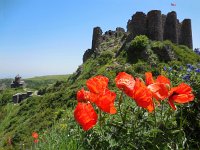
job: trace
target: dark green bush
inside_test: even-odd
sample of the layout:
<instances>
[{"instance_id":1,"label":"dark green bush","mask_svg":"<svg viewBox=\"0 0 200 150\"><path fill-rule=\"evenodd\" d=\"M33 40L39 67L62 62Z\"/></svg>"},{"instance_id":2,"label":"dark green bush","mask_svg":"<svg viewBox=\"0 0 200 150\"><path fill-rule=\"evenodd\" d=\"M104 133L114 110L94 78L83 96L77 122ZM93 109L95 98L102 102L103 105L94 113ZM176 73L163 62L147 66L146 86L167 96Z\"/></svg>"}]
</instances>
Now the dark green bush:
<instances>
[{"instance_id":1,"label":"dark green bush","mask_svg":"<svg viewBox=\"0 0 200 150\"><path fill-rule=\"evenodd\" d=\"M147 36L143 35L139 35L141 36L137 36L131 41L130 46L131 49L137 49L141 50L146 49L146 48L149 44L149 40Z\"/></svg>"}]
</instances>

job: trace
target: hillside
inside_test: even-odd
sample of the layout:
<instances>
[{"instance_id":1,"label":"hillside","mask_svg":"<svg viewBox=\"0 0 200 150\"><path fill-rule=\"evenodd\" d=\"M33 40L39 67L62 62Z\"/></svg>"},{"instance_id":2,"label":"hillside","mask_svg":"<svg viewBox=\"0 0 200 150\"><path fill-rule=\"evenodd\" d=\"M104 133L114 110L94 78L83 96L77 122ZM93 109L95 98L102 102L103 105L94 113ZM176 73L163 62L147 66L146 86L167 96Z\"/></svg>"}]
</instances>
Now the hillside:
<instances>
[{"instance_id":1,"label":"hillside","mask_svg":"<svg viewBox=\"0 0 200 150\"><path fill-rule=\"evenodd\" d=\"M127 127L123 127L121 123L117 123L120 114L115 115L116 119L116 126L112 125L112 130L108 130L108 125L102 132L98 126L88 132L83 132L73 118L73 110L76 104L76 92L86 85L85 81L91 77L98 75L103 75L109 78L109 88L116 92L119 99L119 90L116 88L114 80L117 74L123 71L133 75L135 77L139 77L144 78L144 72L151 71L156 76L160 74L165 74L172 82L174 86L183 81L191 85L195 93L196 98L189 107L183 108L183 115L186 115L187 124L185 124L180 134L175 128L172 132L176 132L181 135L183 131L187 140L187 144L185 144L195 148L199 143L198 139L199 135L195 133L199 128L197 116L199 115L199 111L195 108L200 106L197 100L200 98L200 94L198 90L200 87L200 74L194 70L199 68L197 62L200 62L200 56L185 46L175 45L169 41L159 42L151 41L145 36L139 36L131 41L120 45L116 45L112 48L109 44L109 41L102 43L106 49L98 53L94 53L78 68L76 72L68 77L67 81L62 80L46 87L42 89L42 96L34 96L25 100L18 105L14 105L10 100L14 91L6 90L0 93L0 98L1 102L0 109L0 140L1 138L0 146L3 147L12 149L20 149L23 144L27 148L33 146L31 134L33 131L37 131L41 137L46 139L49 143L44 142L38 143L37 148L42 149L47 148L50 142L53 149L64 149L68 148L77 149L97 149L101 147L105 144L111 149L116 149L124 147L140 147L141 143L144 149L147 146L153 146L153 141L150 143L143 141L144 143L139 142L141 136L145 136L147 140L152 140L151 134L153 134L151 130L147 133L135 133L140 135L137 140L139 143L132 145L127 144L137 139L132 139L127 130ZM52 79L52 77L39 77L32 79L27 79L26 82L29 80L38 82ZM187 64L190 64L195 67L190 71L190 79L185 81L184 76L188 74L187 72L188 68ZM125 98L127 102L123 107L124 110L126 105L130 105L134 109L135 105ZM104 115L107 123L114 118ZM12 138L12 144L8 145L8 139ZM176 139L172 139L171 144L178 142ZM179 116L181 112L177 111L174 116ZM189 136L185 132L193 132L193 134ZM142 124L145 122L145 118L143 118ZM118 132L118 136L117 137L114 132ZM158 147L162 147L163 145L158 144ZM185 131L187 129L189 125L189 131ZM123 35L119 38L124 39ZM174 124L177 121L173 122L169 122ZM131 122L127 122L128 126ZM120 140L119 136L123 137ZM127 116L132 115L128 113ZM121 47L118 49L115 47Z\"/></svg>"},{"instance_id":2,"label":"hillside","mask_svg":"<svg viewBox=\"0 0 200 150\"><path fill-rule=\"evenodd\" d=\"M168 14L164 23L161 20L163 19L160 11L152 11L146 15L143 13L136 13L128 23L128 32L121 28L117 28L116 31L108 31L102 34L102 30L98 27L94 28L93 37L92 48L87 50L83 56L83 62L73 74L64 76L51 76L26 79L27 87L38 90L39 95L34 95L17 104L12 103L12 95L23 91L23 88L4 89L0 91L0 145L1 149L31 149L52 150L56 149L63 150L69 149L71 150L106 149L110 150L123 149L200 149L199 135L200 125L200 55L199 51L192 51L192 41L190 23L190 19L180 23L175 31L164 34L170 27L170 21L169 16L176 14L173 12ZM147 87L145 77L146 72L151 72L156 80L149 85L154 86L160 74L169 79L168 84L161 84L162 89L167 96L162 99L157 101L154 96ZM124 88L118 89L119 85L116 85L116 76L121 72L125 72L129 74L129 80L123 81L123 84L128 84L128 89ZM148 99L142 105L137 99L143 99L149 98L150 94L154 111L143 107L150 100ZM76 113L76 120L74 118L74 110L77 109L77 98L87 112ZM88 80L99 75L105 76L102 83L97 80L88 86ZM87 131L83 130L80 124L84 124L84 121L90 125L96 123L98 117L98 122L94 127ZM89 90L93 89L92 94L85 95L78 90ZM168 98L174 99L183 94L180 101L172 102ZM177 17L172 19L173 24L177 24ZM157 24L160 28L154 28L153 24ZM177 109L175 112L173 105L175 103ZM116 99L113 101L114 93L116 93ZM138 22L141 18L143 16L143 22ZM32 135L33 131L39 134ZM113 103L112 111L109 109ZM90 117L95 117L91 122ZM145 34L139 35L145 30ZM82 121L77 123L78 118ZM169 37L168 40L162 37ZM107 78L109 80L107 88ZM182 38L187 37L185 41ZM9 79L4 83L8 83ZM106 85L106 89L102 88Z\"/></svg>"}]
</instances>

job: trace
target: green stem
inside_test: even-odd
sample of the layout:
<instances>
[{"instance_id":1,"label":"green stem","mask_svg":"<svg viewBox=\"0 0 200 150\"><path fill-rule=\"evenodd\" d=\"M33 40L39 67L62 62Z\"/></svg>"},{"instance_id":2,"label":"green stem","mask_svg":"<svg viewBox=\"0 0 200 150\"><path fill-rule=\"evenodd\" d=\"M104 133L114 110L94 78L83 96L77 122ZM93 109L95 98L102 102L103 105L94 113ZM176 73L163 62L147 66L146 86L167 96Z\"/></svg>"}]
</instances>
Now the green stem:
<instances>
[{"instance_id":1,"label":"green stem","mask_svg":"<svg viewBox=\"0 0 200 150\"><path fill-rule=\"evenodd\" d=\"M153 100L154 112L154 118L155 124L155 128L157 128L157 124L156 113L155 100Z\"/></svg>"},{"instance_id":2,"label":"green stem","mask_svg":"<svg viewBox=\"0 0 200 150\"><path fill-rule=\"evenodd\" d=\"M170 107L167 112L168 114L167 115L167 119L166 117L165 124L167 128L167 126L168 120L170 116Z\"/></svg>"},{"instance_id":3,"label":"green stem","mask_svg":"<svg viewBox=\"0 0 200 150\"><path fill-rule=\"evenodd\" d=\"M119 104L119 108L122 102L123 92L123 90L120 95L118 106Z\"/></svg>"},{"instance_id":4,"label":"green stem","mask_svg":"<svg viewBox=\"0 0 200 150\"><path fill-rule=\"evenodd\" d=\"M162 101L161 102L161 121L163 121L163 113L164 105Z\"/></svg>"},{"instance_id":5,"label":"green stem","mask_svg":"<svg viewBox=\"0 0 200 150\"><path fill-rule=\"evenodd\" d=\"M182 113L182 106L180 109L181 113L180 120L180 130L181 130L183 125L183 121L182 116L183 118Z\"/></svg>"},{"instance_id":6,"label":"green stem","mask_svg":"<svg viewBox=\"0 0 200 150\"><path fill-rule=\"evenodd\" d=\"M118 104L119 110L119 111L123 124L125 123L124 120L124 118L121 111L121 106L123 94L123 91L122 91L120 96Z\"/></svg>"},{"instance_id":7,"label":"green stem","mask_svg":"<svg viewBox=\"0 0 200 150\"><path fill-rule=\"evenodd\" d=\"M100 108L99 111L99 117L100 125L100 129L102 126L102 113Z\"/></svg>"}]
</instances>

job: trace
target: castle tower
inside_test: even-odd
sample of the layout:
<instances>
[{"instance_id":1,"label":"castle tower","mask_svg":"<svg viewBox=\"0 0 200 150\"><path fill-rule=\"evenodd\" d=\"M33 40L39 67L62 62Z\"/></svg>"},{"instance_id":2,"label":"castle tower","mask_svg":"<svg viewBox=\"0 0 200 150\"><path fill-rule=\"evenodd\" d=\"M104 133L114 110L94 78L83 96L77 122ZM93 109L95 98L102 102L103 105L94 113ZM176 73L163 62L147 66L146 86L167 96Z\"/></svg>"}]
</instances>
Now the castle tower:
<instances>
[{"instance_id":1,"label":"castle tower","mask_svg":"<svg viewBox=\"0 0 200 150\"><path fill-rule=\"evenodd\" d=\"M100 44L102 40L102 31L100 27L95 27L93 30L92 46L92 48L95 52L96 50L97 49L98 49Z\"/></svg>"},{"instance_id":2,"label":"castle tower","mask_svg":"<svg viewBox=\"0 0 200 150\"><path fill-rule=\"evenodd\" d=\"M162 23L163 35L164 33L164 28L167 16L163 14L162 15Z\"/></svg>"},{"instance_id":3,"label":"castle tower","mask_svg":"<svg viewBox=\"0 0 200 150\"><path fill-rule=\"evenodd\" d=\"M168 13L166 19L164 27L164 32L163 39L165 40L169 40L174 43L178 43L178 26L177 15L175 11L171 11L173 12Z\"/></svg>"},{"instance_id":4,"label":"castle tower","mask_svg":"<svg viewBox=\"0 0 200 150\"><path fill-rule=\"evenodd\" d=\"M162 16L161 11L157 10L153 10L149 12L148 11L147 18L147 35L150 39L160 41L164 40L163 39L163 35L162 20Z\"/></svg>"},{"instance_id":5,"label":"castle tower","mask_svg":"<svg viewBox=\"0 0 200 150\"><path fill-rule=\"evenodd\" d=\"M129 20L127 24L127 32L131 33L133 36L134 37L138 35L146 35L146 14L142 12L137 12L132 16L132 20Z\"/></svg>"},{"instance_id":6,"label":"castle tower","mask_svg":"<svg viewBox=\"0 0 200 150\"><path fill-rule=\"evenodd\" d=\"M185 45L192 49L193 48L192 37L192 32L191 23L191 19L184 19L181 24L180 35L180 40L179 44Z\"/></svg>"}]
</instances>

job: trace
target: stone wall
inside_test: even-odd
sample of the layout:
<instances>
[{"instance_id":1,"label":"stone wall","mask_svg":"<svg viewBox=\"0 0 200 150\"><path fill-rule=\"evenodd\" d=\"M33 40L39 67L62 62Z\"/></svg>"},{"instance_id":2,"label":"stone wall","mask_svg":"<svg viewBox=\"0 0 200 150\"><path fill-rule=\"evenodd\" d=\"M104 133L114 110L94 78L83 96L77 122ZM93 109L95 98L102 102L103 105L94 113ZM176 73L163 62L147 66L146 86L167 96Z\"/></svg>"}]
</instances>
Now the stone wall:
<instances>
[{"instance_id":1,"label":"stone wall","mask_svg":"<svg viewBox=\"0 0 200 150\"><path fill-rule=\"evenodd\" d=\"M150 39L158 41L162 41L163 39L163 35L162 20L162 16L161 11L157 10L153 10L149 12L148 11L147 18L147 35Z\"/></svg>"},{"instance_id":2,"label":"stone wall","mask_svg":"<svg viewBox=\"0 0 200 150\"><path fill-rule=\"evenodd\" d=\"M93 30L92 46L92 48L91 49L95 51L98 51L99 49L100 44L107 41L112 38L113 39L117 38L121 36L125 33L125 30L122 28L121 27L117 27L115 31L109 30L104 33L104 35L100 27L95 27Z\"/></svg>"},{"instance_id":3,"label":"stone wall","mask_svg":"<svg viewBox=\"0 0 200 150\"><path fill-rule=\"evenodd\" d=\"M29 91L26 93L18 93L12 96L14 97L11 99L13 99L13 103L19 103L25 99L31 96L33 92Z\"/></svg>"},{"instance_id":4,"label":"stone wall","mask_svg":"<svg viewBox=\"0 0 200 150\"><path fill-rule=\"evenodd\" d=\"M132 16L132 20L129 20L127 26L127 32L133 34L133 36L140 35L146 35L146 14L142 12L135 12L137 13Z\"/></svg>"},{"instance_id":5,"label":"stone wall","mask_svg":"<svg viewBox=\"0 0 200 150\"><path fill-rule=\"evenodd\" d=\"M173 43L186 45L190 48L193 48L192 39L192 35L191 20L189 19L184 19L183 22L179 22L178 18L177 20L177 15L175 11L170 12L166 15L162 14L161 11L157 10L153 10L149 12L148 11L147 16L142 12L137 12L133 15L131 20L128 21L127 26L127 32L131 34L131 38L134 38L135 36L144 34L148 36L151 40L158 40L156 41L169 40L173 42Z\"/></svg>"},{"instance_id":6,"label":"stone wall","mask_svg":"<svg viewBox=\"0 0 200 150\"><path fill-rule=\"evenodd\" d=\"M185 45L189 47L189 48L193 48L192 35L191 20L189 19L184 19L182 23L181 22L180 36L180 40L179 44Z\"/></svg>"},{"instance_id":7,"label":"stone wall","mask_svg":"<svg viewBox=\"0 0 200 150\"><path fill-rule=\"evenodd\" d=\"M95 27L93 30L92 44L92 48L93 50L97 50L99 46L102 41L102 33L103 33L100 27Z\"/></svg>"},{"instance_id":8,"label":"stone wall","mask_svg":"<svg viewBox=\"0 0 200 150\"><path fill-rule=\"evenodd\" d=\"M164 32L163 39L165 40L169 40L173 42L174 43L178 44L178 23L177 16L176 12L172 11L173 12L168 13L166 19L164 27Z\"/></svg>"},{"instance_id":9,"label":"stone wall","mask_svg":"<svg viewBox=\"0 0 200 150\"><path fill-rule=\"evenodd\" d=\"M121 41L120 41L121 39L126 33L124 29L120 27L117 27L115 31L110 30L106 31L103 35L102 29L99 27L95 27L93 30L92 42L92 46L91 49L86 50L83 56L83 62L87 61L92 55L93 54L98 55L98 54L101 50L105 50L105 47L102 45L100 44L108 42L107 43L106 48L113 48L117 45L116 44L120 45Z\"/></svg>"},{"instance_id":10,"label":"stone wall","mask_svg":"<svg viewBox=\"0 0 200 150\"><path fill-rule=\"evenodd\" d=\"M122 35L127 35L123 37L127 38L126 39L126 42L128 42L135 38L135 36L140 35L146 35L149 39L158 41L169 40L173 42L173 43L185 45L189 47L189 48L193 48L192 37L192 33L191 20L189 19L184 19L182 23L177 19L177 15L175 11L170 12L166 15L162 14L160 10L152 10L146 14L142 12L136 12L132 17L127 23L127 32L122 28L118 27L115 31L110 30L105 32L104 35L100 27L95 27L93 30L92 44L92 48L86 51L83 58L83 62L85 62L93 53L98 54L98 52L105 49L105 48L100 45L105 42L109 42L111 40L116 39ZM117 45L116 44L116 40L115 43L110 43L110 46L106 48L113 47L111 46ZM120 42L118 41L117 41L118 44Z\"/></svg>"}]
</instances>

